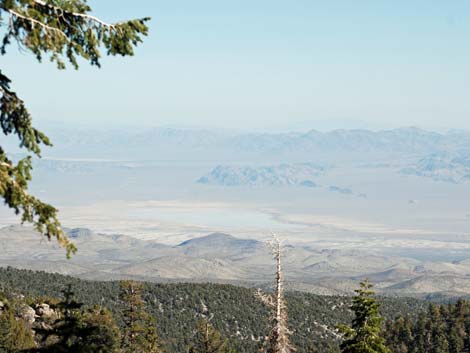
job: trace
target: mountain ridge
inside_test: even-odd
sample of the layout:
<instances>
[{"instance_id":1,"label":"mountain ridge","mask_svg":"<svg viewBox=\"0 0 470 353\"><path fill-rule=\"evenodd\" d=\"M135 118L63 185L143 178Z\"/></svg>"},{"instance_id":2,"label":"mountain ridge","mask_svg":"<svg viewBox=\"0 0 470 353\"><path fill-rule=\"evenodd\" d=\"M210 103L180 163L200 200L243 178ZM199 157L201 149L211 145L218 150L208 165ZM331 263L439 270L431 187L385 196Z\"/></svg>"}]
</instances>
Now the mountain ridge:
<instances>
[{"instance_id":1,"label":"mountain ridge","mask_svg":"<svg viewBox=\"0 0 470 353\"><path fill-rule=\"evenodd\" d=\"M96 233L82 228L68 231L79 236L74 238L80 253L69 261L55 242L41 242L41 237L30 228L20 227L0 228L0 266L11 266L28 269L40 269L74 275L89 279L116 279L128 277L150 281L211 281L229 283L243 283L250 286L265 286L272 283L274 265L270 248L266 243L256 240L239 238L223 233L215 233L181 242L177 245L172 246L122 235ZM384 255L358 250L316 248L300 244L286 244L284 250L285 274L289 287L312 291L320 290L322 294L334 293L351 294L358 280L367 277L374 279L379 293L423 297L445 293L460 295L470 292L470 281L466 275L470 270L470 261L448 262L441 261L431 263L410 258ZM448 287L444 288L432 278L447 282ZM416 284L417 278L421 278L420 285Z\"/></svg>"},{"instance_id":2,"label":"mountain ridge","mask_svg":"<svg viewBox=\"0 0 470 353\"><path fill-rule=\"evenodd\" d=\"M446 150L470 150L470 133L466 131L439 133L411 127L375 131L362 129L340 129L324 132L313 130L302 132L268 133L244 133L236 132L230 133L207 129L160 128L129 130L109 130L78 129L70 131L56 128L51 129L50 134L57 147L52 150L44 150L44 157L79 157L108 158L119 155L118 159L154 159L153 155L157 152L161 158L187 158L190 151L214 157L223 155L233 157L240 153L239 157L255 156L268 153L277 153L283 156L316 152L373 153L387 153L408 152L419 153L427 150L432 152Z\"/></svg>"}]
</instances>

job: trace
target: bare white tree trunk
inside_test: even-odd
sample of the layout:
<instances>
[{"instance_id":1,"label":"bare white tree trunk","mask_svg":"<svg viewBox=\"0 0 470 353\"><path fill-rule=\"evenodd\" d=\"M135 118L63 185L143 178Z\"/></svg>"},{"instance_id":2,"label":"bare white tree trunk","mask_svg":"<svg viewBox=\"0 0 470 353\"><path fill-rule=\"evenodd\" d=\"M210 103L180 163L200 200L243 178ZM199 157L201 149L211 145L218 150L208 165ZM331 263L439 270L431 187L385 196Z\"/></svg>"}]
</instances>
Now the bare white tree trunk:
<instances>
[{"instance_id":1,"label":"bare white tree trunk","mask_svg":"<svg viewBox=\"0 0 470 353\"><path fill-rule=\"evenodd\" d=\"M282 261L282 245L280 240L274 236L274 240L270 243L274 258L276 262L276 287L274 295L263 294L259 289L258 295L265 304L273 310L273 315L272 319L273 323L273 328L269 337L266 353L290 353L295 351L289 340L291 333L288 327L288 318L287 307L284 296Z\"/></svg>"}]
</instances>

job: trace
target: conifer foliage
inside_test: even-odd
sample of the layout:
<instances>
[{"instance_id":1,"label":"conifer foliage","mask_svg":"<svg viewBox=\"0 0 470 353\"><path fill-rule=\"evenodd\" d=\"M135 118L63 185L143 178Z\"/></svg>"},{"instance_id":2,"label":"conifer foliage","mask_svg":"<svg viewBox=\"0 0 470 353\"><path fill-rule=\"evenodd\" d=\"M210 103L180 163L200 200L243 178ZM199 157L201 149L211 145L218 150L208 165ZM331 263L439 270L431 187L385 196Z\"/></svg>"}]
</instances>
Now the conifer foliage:
<instances>
[{"instance_id":1,"label":"conifer foliage","mask_svg":"<svg viewBox=\"0 0 470 353\"><path fill-rule=\"evenodd\" d=\"M96 307L90 308L84 310L82 303L77 302L71 289L70 285L63 291L64 299L55 306L58 316L56 320L49 325L44 325L43 328L36 329L36 333L43 337L36 348L30 350L31 353L111 353L119 353L119 330L111 314L108 310Z\"/></svg>"},{"instance_id":2,"label":"conifer foliage","mask_svg":"<svg viewBox=\"0 0 470 353\"><path fill-rule=\"evenodd\" d=\"M235 353L235 351L231 350L228 343L228 339L223 339L219 331L215 329L207 318L202 318L197 324L196 334L193 339L193 342L188 351L188 353Z\"/></svg>"},{"instance_id":3,"label":"conifer foliage","mask_svg":"<svg viewBox=\"0 0 470 353\"><path fill-rule=\"evenodd\" d=\"M2 304L0 308L0 353L14 353L31 349L34 345L34 341L32 333L27 324L22 318L17 318L15 314L15 302L10 302L2 301Z\"/></svg>"},{"instance_id":4,"label":"conifer foliage","mask_svg":"<svg viewBox=\"0 0 470 353\"><path fill-rule=\"evenodd\" d=\"M145 311L144 302L142 298L142 293L143 287L142 283L131 281L122 281L120 285L121 289L120 299L125 308L123 314L124 325L122 329L121 349L122 353L160 353L161 351L155 323L152 317Z\"/></svg>"},{"instance_id":5,"label":"conifer foliage","mask_svg":"<svg viewBox=\"0 0 470 353\"><path fill-rule=\"evenodd\" d=\"M381 336L382 330L382 318L379 313L379 305L374 297L374 293L371 283L367 279L360 283L360 288L356 290L357 295L353 299L353 303L351 307L355 315L351 327L340 325L340 331L345 335L345 340L341 345L341 353L390 353L385 344L385 339Z\"/></svg>"},{"instance_id":6,"label":"conifer foliage","mask_svg":"<svg viewBox=\"0 0 470 353\"><path fill-rule=\"evenodd\" d=\"M40 61L45 57L56 63L59 69L65 69L67 60L74 68L78 69L78 57L95 66L100 67L101 48L109 55L119 55L126 56L134 54L134 48L149 31L146 23L149 19L145 18L116 23L107 23L90 14L91 9L84 0L0 0L0 28L3 36L0 46L0 54L5 55L9 46L14 42L22 49L31 53ZM41 157L41 147L53 145L47 136L32 125L32 118L25 104L12 88L10 79L0 69L0 124L2 132L6 135L14 135L18 138L20 147L29 155L16 163L12 160L2 146L0 146L0 196L9 207L22 216L22 221L33 223L38 231L50 239L55 238L67 251L68 257L77 250L66 236L58 220L57 209L28 193L28 185L31 180L32 156Z\"/></svg>"},{"instance_id":7,"label":"conifer foliage","mask_svg":"<svg viewBox=\"0 0 470 353\"><path fill-rule=\"evenodd\" d=\"M422 352L431 353L463 353L470 352L470 303L460 299L454 304L445 305L429 304L428 310L420 313L417 320L411 320L406 316L400 316L395 320L388 321L386 325L386 336L388 345L394 353L418 353Z\"/></svg>"}]
</instances>

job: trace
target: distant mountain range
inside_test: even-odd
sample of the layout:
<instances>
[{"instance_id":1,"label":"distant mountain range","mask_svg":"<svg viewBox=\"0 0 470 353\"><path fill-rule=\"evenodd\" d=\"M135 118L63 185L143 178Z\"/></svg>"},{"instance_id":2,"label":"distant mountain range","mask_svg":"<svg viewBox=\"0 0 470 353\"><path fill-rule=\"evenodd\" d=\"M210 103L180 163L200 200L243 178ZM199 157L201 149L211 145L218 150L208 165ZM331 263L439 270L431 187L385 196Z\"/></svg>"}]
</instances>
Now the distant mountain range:
<instances>
[{"instance_id":1,"label":"distant mountain range","mask_svg":"<svg viewBox=\"0 0 470 353\"><path fill-rule=\"evenodd\" d=\"M410 127L383 131L355 130L336 130L324 133L316 131L271 134L251 133L232 133L208 130L161 128L142 130L90 130L78 129L73 131L53 129L49 132L55 144L53 149L45 148L43 154L46 158L34 162L38 171L83 175L100 173L105 174L129 170L154 168L156 161L172 163L180 162L188 165L212 165L212 169L198 176L200 184L232 186L296 186L312 188L319 185L316 178L329 170L329 166L353 165L358 168L374 165L388 165L390 172L429 178L439 181L467 184L470 180L470 132L456 131L437 133ZM330 191L346 194L355 192L343 186L332 184Z\"/></svg>"},{"instance_id":2,"label":"distant mountain range","mask_svg":"<svg viewBox=\"0 0 470 353\"><path fill-rule=\"evenodd\" d=\"M251 286L268 286L272 283L274 270L272 257L268 245L257 240L237 238L227 234L215 233L185 241L174 247L121 235L98 234L83 228L68 230L69 234L78 247L80 253L70 260L66 260L64 251L58 248L55 242L42 242L41 237L28 228L12 226L0 229L0 266L11 266L19 268L41 270L78 276L82 278L104 280L130 278L159 282L177 281L239 283ZM397 256L388 256L356 250L311 248L307 245L287 245L284 251L286 278L289 288L323 294L350 294L357 286L357 281L368 276L382 294L424 297L432 295L447 296L460 296L470 293L470 259L451 262L436 261L432 262Z\"/></svg>"},{"instance_id":3,"label":"distant mountain range","mask_svg":"<svg viewBox=\"0 0 470 353\"><path fill-rule=\"evenodd\" d=\"M52 157L101 158L119 160L161 160L165 159L202 160L226 158L243 160L267 157L271 160L285 161L288 156L298 161L310 161L316 158L318 153L367 153L371 154L384 153L390 154L403 153L430 153L446 151L470 151L470 132L462 131L454 131L447 133L435 133L411 127L380 131L358 130L336 130L324 133L316 131L269 134L255 133L232 133L208 130L161 128L118 130L65 129L51 128L48 132L54 143L54 149L45 149L44 155Z\"/></svg>"}]
</instances>

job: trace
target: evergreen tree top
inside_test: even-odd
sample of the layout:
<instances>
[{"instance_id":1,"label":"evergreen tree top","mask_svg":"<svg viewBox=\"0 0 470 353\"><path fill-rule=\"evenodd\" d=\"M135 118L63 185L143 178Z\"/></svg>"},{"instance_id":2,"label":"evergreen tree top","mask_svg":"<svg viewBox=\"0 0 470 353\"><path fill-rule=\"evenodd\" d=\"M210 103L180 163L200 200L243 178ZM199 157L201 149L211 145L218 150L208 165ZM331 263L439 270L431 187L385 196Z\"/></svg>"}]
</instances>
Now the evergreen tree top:
<instances>
[{"instance_id":1,"label":"evergreen tree top","mask_svg":"<svg viewBox=\"0 0 470 353\"><path fill-rule=\"evenodd\" d=\"M339 328L346 340L341 344L341 349L342 353L390 353L385 344L385 339L381 336L382 332L382 318L379 313L379 305L374 297L373 285L366 279L360 283L360 288L355 291L356 295L353 299L351 308L355 315L351 327L342 325Z\"/></svg>"}]
</instances>

